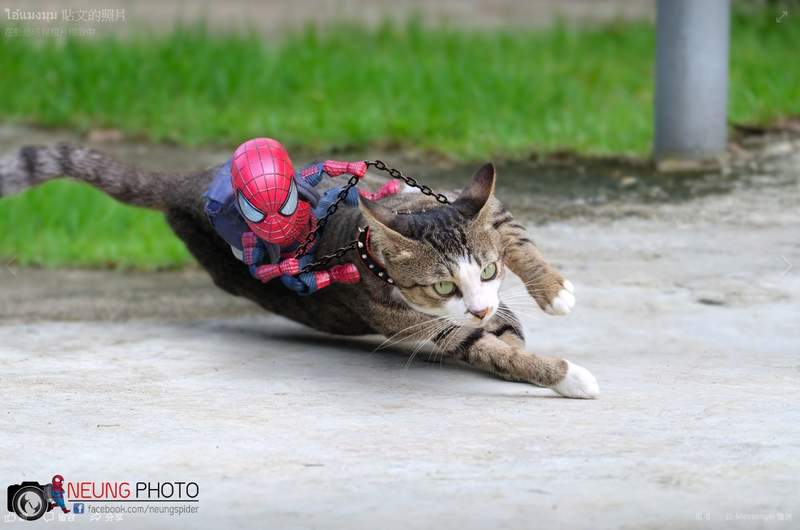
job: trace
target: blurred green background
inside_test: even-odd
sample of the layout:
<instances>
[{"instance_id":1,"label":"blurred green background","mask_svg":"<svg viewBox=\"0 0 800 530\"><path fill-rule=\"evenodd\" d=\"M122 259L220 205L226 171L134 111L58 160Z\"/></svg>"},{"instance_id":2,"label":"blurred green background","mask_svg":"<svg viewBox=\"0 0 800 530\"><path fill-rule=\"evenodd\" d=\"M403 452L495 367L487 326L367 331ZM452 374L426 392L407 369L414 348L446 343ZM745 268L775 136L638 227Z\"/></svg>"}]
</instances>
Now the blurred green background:
<instances>
[{"instance_id":1,"label":"blurred green background","mask_svg":"<svg viewBox=\"0 0 800 530\"><path fill-rule=\"evenodd\" d=\"M429 26L413 20L407 23L383 23L369 29L342 23L291 31L269 40L256 32L212 31L201 25L178 26L172 31L45 41L13 37L5 30L0 40L0 121L88 131L112 127L133 138L184 145L233 148L248 137L269 135L280 139L289 149L324 155L335 149L412 148L459 160L526 157L532 153L568 148L582 154L620 154L648 157L652 135L654 27L649 21L614 21L582 26L563 22L530 29L473 29ZM24 264L101 266L174 267L191 260L157 214L119 205L89 187L67 182L55 182L0 202L0 257ZM730 119L735 122L763 123L800 113L800 17L793 16L777 25L773 10L737 10L732 21Z\"/></svg>"}]
</instances>

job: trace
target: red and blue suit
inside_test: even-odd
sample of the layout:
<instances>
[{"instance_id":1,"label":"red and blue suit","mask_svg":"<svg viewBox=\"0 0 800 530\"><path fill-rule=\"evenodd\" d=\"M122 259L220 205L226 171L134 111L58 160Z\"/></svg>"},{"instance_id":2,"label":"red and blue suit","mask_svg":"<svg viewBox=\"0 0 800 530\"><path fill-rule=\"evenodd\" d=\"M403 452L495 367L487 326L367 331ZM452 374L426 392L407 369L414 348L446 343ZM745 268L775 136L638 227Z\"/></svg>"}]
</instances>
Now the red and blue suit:
<instances>
[{"instance_id":1,"label":"red and blue suit","mask_svg":"<svg viewBox=\"0 0 800 530\"><path fill-rule=\"evenodd\" d=\"M48 506L48 511L53 509L56 506L60 507L64 513L69 513L70 511L66 506L64 498L64 490L63 486L64 478L60 475L55 475L52 479L50 490L50 494L53 502Z\"/></svg>"},{"instance_id":2,"label":"red and blue suit","mask_svg":"<svg viewBox=\"0 0 800 530\"><path fill-rule=\"evenodd\" d=\"M284 285L299 294L310 294L333 283L355 284L360 280L358 269L351 263L338 265L329 269L299 274L303 267L313 261L317 242L314 241L303 256L295 258L296 250L316 228L318 218L326 213L328 206L337 199L342 187L334 187L322 195L315 189L325 175L332 177L347 174L362 178L368 168L364 161L346 162L330 160L309 165L296 174L287 152L278 141L268 138L250 139L238 147L230 161L218 170L204 196L206 200L205 211L218 234L230 245L234 255L247 265L253 277L263 282L279 277ZM392 180L375 193L351 189L343 203L349 206L358 206L358 193L375 200L399 191L399 181Z\"/></svg>"}]
</instances>

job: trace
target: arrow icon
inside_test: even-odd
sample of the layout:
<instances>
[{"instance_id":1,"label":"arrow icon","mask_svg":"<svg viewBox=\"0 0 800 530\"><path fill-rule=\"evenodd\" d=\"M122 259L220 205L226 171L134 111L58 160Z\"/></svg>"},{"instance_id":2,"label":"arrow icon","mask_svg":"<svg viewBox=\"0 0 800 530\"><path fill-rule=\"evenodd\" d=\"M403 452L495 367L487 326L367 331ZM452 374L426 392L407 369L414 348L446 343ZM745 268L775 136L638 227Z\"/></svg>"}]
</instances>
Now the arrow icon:
<instances>
[{"instance_id":1,"label":"arrow icon","mask_svg":"<svg viewBox=\"0 0 800 530\"><path fill-rule=\"evenodd\" d=\"M782 19L788 16L788 10L784 9L779 17L776 17L776 22L779 23L783 20Z\"/></svg>"},{"instance_id":2,"label":"arrow icon","mask_svg":"<svg viewBox=\"0 0 800 530\"><path fill-rule=\"evenodd\" d=\"M781 257L785 263L786 263L787 267L782 274L782 277L786 275L790 272L793 267L793 265L785 256L781 256Z\"/></svg>"}]
</instances>

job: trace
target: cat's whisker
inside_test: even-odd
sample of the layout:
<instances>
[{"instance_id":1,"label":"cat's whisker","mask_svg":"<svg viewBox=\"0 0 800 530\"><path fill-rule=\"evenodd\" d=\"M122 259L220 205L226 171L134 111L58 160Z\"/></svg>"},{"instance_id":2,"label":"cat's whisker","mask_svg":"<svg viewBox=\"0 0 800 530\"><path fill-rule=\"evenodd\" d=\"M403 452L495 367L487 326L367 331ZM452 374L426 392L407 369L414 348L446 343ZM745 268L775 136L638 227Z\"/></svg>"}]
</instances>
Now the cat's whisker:
<instances>
[{"instance_id":1,"label":"cat's whisker","mask_svg":"<svg viewBox=\"0 0 800 530\"><path fill-rule=\"evenodd\" d=\"M541 276L536 278L529 280L521 282L523 285L528 286L540 283L542 281L547 277L545 276Z\"/></svg>"},{"instance_id":2,"label":"cat's whisker","mask_svg":"<svg viewBox=\"0 0 800 530\"><path fill-rule=\"evenodd\" d=\"M515 320L523 320L519 317L525 317L533 319L540 315L538 312L525 308L520 309L509 307L501 307L497 309L496 315L502 318L508 323L513 325Z\"/></svg>"},{"instance_id":3,"label":"cat's whisker","mask_svg":"<svg viewBox=\"0 0 800 530\"><path fill-rule=\"evenodd\" d=\"M386 339L372 351L375 352L385 347L387 348L393 345L408 339L424 331L424 326L428 325L432 325L447 318L445 315L411 325L395 333ZM400 335L411 330L411 329L422 327L422 329L401 337L396 340L392 340Z\"/></svg>"},{"instance_id":4,"label":"cat's whisker","mask_svg":"<svg viewBox=\"0 0 800 530\"><path fill-rule=\"evenodd\" d=\"M461 327L457 325L452 325L451 329L447 330L441 338L438 344L434 342L434 347L428 357L429 362L431 359L431 354L433 357L433 362L436 362L437 354L440 353L442 360L447 351L447 349L456 331L460 329Z\"/></svg>"},{"instance_id":5,"label":"cat's whisker","mask_svg":"<svg viewBox=\"0 0 800 530\"><path fill-rule=\"evenodd\" d=\"M501 301L506 301L510 300L515 301L525 301L529 302L536 303L532 296L527 292L525 293L501 293L500 296Z\"/></svg>"},{"instance_id":6,"label":"cat's whisker","mask_svg":"<svg viewBox=\"0 0 800 530\"><path fill-rule=\"evenodd\" d=\"M457 339L459 335L455 332L461 328L455 327L454 326L453 330L446 335L442 346L440 350L441 353L440 362L443 361L445 354L449 353L450 349L451 343Z\"/></svg>"},{"instance_id":7,"label":"cat's whisker","mask_svg":"<svg viewBox=\"0 0 800 530\"><path fill-rule=\"evenodd\" d=\"M431 329L428 327L424 327L414 332L399 338L383 346L384 349L394 346L403 342L412 341L417 341L421 339L415 338L419 335L427 334ZM376 347L376 349L372 351L378 351Z\"/></svg>"},{"instance_id":8,"label":"cat's whisker","mask_svg":"<svg viewBox=\"0 0 800 530\"><path fill-rule=\"evenodd\" d=\"M521 296L525 296L530 297L535 294L546 294L552 291L544 290L546 289L543 289L539 290L527 290L521 293L512 293L510 294L515 294ZM501 292L501 295L507 293L505 292Z\"/></svg>"},{"instance_id":9,"label":"cat's whisker","mask_svg":"<svg viewBox=\"0 0 800 530\"><path fill-rule=\"evenodd\" d=\"M516 311L516 310L506 315L510 320L509 324L512 324L514 319L515 319L522 323L522 322L534 320L541 315L532 311Z\"/></svg>"},{"instance_id":10,"label":"cat's whisker","mask_svg":"<svg viewBox=\"0 0 800 530\"><path fill-rule=\"evenodd\" d=\"M511 312L497 313L497 317L502 321L510 325L515 325L518 319L517 315Z\"/></svg>"},{"instance_id":11,"label":"cat's whisker","mask_svg":"<svg viewBox=\"0 0 800 530\"><path fill-rule=\"evenodd\" d=\"M428 342L432 342L433 337L434 337L448 326L450 324L443 322L439 322L437 326L433 329L426 339L420 340L418 345L416 346L411 355L407 361L405 365L405 369L409 368L417 354Z\"/></svg>"}]
</instances>

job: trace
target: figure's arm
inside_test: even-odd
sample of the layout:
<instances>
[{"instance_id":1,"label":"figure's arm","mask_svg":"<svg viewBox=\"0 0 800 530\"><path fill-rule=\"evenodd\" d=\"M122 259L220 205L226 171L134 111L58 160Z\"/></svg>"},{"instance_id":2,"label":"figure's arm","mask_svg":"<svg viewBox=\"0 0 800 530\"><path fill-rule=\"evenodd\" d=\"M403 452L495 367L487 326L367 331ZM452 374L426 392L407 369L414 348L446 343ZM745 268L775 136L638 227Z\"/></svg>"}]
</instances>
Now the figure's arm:
<instances>
[{"instance_id":1,"label":"figure's arm","mask_svg":"<svg viewBox=\"0 0 800 530\"><path fill-rule=\"evenodd\" d=\"M360 161L350 162L342 161L328 160L323 163L323 171L327 174L332 177L338 176L344 174L350 174L362 178L366 173L367 169L367 165L365 161Z\"/></svg>"},{"instance_id":2,"label":"figure's arm","mask_svg":"<svg viewBox=\"0 0 800 530\"><path fill-rule=\"evenodd\" d=\"M243 257L243 261L247 265L252 276L260 281L265 283L284 274L295 275L299 273L301 268L297 259L291 258L281 261L275 264L262 264L266 253L266 249L256 234L252 232L247 232L242 235Z\"/></svg>"},{"instance_id":3,"label":"figure's arm","mask_svg":"<svg viewBox=\"0 0 800 530\"><path fill-rule=\"evenodd\" d=\"M366 174L367 168L367 164L363 161L351 162L328 160L328 161L316 163L306 167L301 170L301 175L311 186L316 186L321 181L324 174L333 177L345 174L351 174L361 179ZM374 192L359 188L358 193L367 199L375 201L397 193L401 191L401 182L395 178L386 183L378 191ZM353 201L358 202L354 195Z\"/></svg>"},{"instance_id":4,"label":"figure's arm","mask_svg":"<svg viewBox=\"0 0 800 530\"><path fill-rule=\"evenodd\" d=\"M327 160L327 161L315 163L306 167L301 170L301 176L315 187L321 180L323 175L326 174L331 177L334 177L346 174L354 175L360 179L366 174L367 168L367 164L363 161L349 162L343 161Z\"/></svg>"}]
</instances>

